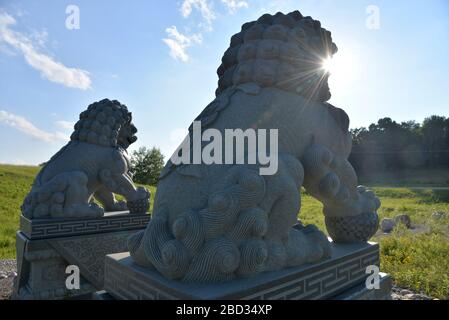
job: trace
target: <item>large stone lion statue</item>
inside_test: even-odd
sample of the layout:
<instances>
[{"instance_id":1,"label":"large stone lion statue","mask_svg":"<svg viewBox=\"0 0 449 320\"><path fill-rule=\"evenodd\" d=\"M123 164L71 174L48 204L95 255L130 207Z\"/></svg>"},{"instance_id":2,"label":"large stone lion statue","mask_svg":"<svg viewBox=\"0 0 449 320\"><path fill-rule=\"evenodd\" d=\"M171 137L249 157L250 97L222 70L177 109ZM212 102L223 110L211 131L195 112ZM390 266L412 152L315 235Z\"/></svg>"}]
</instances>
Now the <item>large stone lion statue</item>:
<instances>
[{"instance_id":1,"label":"large stone lion statue","mask_svg":"<svg viewBox=\"0 0 449 320\"><path fill-rule=\"evenodd\" d=\"M278 129L278 171L273 175L259 175L260 164L176 164L169 160L162 173L155 198L153 216L145 231L136 234L129 239L128 245L132 257L137 264L156 270L169 279L191 282L214 283L319 261L331 256L331 246L325 234L312 225L304 226L297 219L301 201L300 192L302 186L323 204L327 230L335 242L363 242L368 240L377 230L379 201L372 192L357 186L357 176L348 160L351 148L351 136L348 131L349 119L343 110L326 103L330 96L327 80L329 75L322 67L322 62L337 51L330 32L322 28L319 22L296 11L288 14L264 15L256 21L244 24L241 31L232 37L230 47L225 53L218 71L219 80L215 98L195 120L201 121L202 129L214 128L225 136L225 129Z\"/></svg>"},{"instance_id":2,"label":"large stone lion statue","mask_svg":"<svg viewBox=\"0 0 449 320\"><path fill-rule=\"evenodd\" d=\"M80 114L80 118L71 137L71 141L58 152L46 163L37 176L30 192L25 199L22 208L22 214L28 218L65 218L102 217L105 211L120 211L129 209L131 213L144 213L149 209L150 192L142 187L136 187L133 183L129 170L130 163L127 154L126 149L137 140L136 134L137 130L132 123L132 116L126 106L115 100L105 99L89 105L88 109ZM127 202L115 200L114 193L124 196ZM102 204L103 208L92 201L94 197Z\"/></svg>"}]
</instances>

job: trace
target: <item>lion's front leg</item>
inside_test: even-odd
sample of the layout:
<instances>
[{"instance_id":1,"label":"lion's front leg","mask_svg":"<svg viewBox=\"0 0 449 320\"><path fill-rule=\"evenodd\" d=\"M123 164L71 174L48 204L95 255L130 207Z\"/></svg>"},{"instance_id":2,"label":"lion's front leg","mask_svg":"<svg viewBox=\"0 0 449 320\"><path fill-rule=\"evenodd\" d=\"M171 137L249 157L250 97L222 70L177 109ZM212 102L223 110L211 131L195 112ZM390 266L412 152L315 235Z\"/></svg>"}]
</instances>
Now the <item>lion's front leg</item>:
<instances>
[{"instance_id":1,"label":"lion's front leg","mask_svg":"<svg viewBox=\"0 0 449 320\"><path fill-rule=\"evenodd\" d=\"M376 211L380 206L380 202L373 192L361 186L357 187L357 176L351 164L344 158L333 154L330 150L323 146L317 145L312 145L306 151L303 158L305 173L304 185L311 194L323 203L327 230L335 242L357 242L366 241L376 232L378 223L378 217Z\"/></svg>"},{"instance_id":2,"label":"lion's front leg","mask_svg":"<svg viewBox=\"0 0 449 320\"><path fill-rule=\"evenodd\" d=\"M281 154L279 157L279 169L276 175L268 176L264 176L265 184L267 192L262 202L259 207L268 212L269 227L264 237L269 254L266 263L266 271L276 270L286 266L297 266L306 263L314 263L329 257L331 253L331 248L328 240L325 234L313 225L303 226L297 216L301 206L301 197L300 190L303 183L304 175L304 169L300 161L294 156L287 154Z\"/></svg>"},{"instance_id":3,"label":"lion's front leg","mask_svg":"<svg viewBox=\"0 0 449 320\"><path fill-rule=\"evenodd\" d=\"M103 206L106 212L120 211L124 211L127 210L126 202L124 201L117 201L115 198L114 194L106 188L102 187L96 191L94 195L94 196Z\"/></svg>"},{"instance_id":4,"label":"lion's front leg","mask_svg":"<svg viewBox=\"0 0 449 320\"><path fill-rule=\"evenodd\" d=\"M149 207L150 192L146 188L142 187L138 187L136 188L130 177L124 173L114 173L107 169L105 169L100 172L100 180L109 191L124 196L126 200L126 204L131 214L132 213L144 213L148 211Z\"/></svg>"}]
</instances>

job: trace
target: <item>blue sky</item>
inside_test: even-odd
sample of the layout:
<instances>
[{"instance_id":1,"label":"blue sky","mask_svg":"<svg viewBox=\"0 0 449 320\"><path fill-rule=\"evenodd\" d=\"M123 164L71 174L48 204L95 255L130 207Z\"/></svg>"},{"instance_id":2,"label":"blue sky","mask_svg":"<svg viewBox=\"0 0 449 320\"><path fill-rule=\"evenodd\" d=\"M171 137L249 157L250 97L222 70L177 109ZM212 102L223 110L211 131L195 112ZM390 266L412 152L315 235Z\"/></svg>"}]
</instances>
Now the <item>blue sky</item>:
<instances>
[{"instance_id":1,"label":"blue sky","mask_svg":"<svg viewBox=\"0 0 449 320\"><path fill-rule=\"evenodd\" d=\"M194 117L213 99L217 81L216 70L233 34L238 32L243 23L256 19L264 13L288 12L296 10L321 21L323 26L331 32L339 51L334 58L334 70L330 80L332 96L330 103L346 110L351 119L351 127L366 126L387 115L398 121L413 120L422 121L424 117L434 114L449 116L449 2L445 0L398 0L394 1L334 0L237 0L109 1L105 0L67 1L34 0L20 1L0 0L0 163L35 164L45 161L65 143L79 114L90 103L105 98L116 99L127 105L134 115L139 139L132 149L142 146L159 146L167 158L174 151ZM79 9L79 29L67 29L67 5L76 5ZM368 6L375 6L379 12L378 28L367 28L367 20L373 15Z\"/></svg>"}]
</instances>

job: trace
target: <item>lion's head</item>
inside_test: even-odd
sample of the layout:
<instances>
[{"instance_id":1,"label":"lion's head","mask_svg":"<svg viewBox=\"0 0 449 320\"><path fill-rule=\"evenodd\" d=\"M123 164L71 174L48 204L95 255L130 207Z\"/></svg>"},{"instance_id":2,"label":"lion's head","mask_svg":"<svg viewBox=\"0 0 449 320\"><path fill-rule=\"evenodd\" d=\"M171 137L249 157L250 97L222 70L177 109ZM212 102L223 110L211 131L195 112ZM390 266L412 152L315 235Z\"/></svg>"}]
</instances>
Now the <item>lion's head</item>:
<instances>
[{"instance_id":1,"label":"lion's head","mask_svg":"<svg viewBox=\"0 0 449 320\"><path fill-rule=\"evenodd\" d=\"M79 121L74 126L75 130L71 136L71 141L81 141L108 147L115 147L119 146L126 150L130 144L134 143L138 139L135 135L137 131L136 127L132 123L132 115L128 110L126 106L115 100L104 99L88 106L87 110L81 113Z\"/></svg>"},{"instance_id":2,"label":"lion's head","mask_svg":"<svg viewBox=\"0 0 449 320\"><path fill-rule=\"evenodd\" d=\"M298 10L285 15L279 12L273 16L269 14L262 15L258 20L244 24L241 31L232 37L229 49L225 53L222 59L222 63L217 71L219 78L216 94L217 96L227 88L252 81L262 87L275 87L280 89L294 92L308 98L322 102L329 100L331 96L327 82L329 74L322 66L324 60L329 59L337 50L336 45L332 42L331 33L321 27L320 22L309 17L303 17Z\"/></svg>"}]
</instances>

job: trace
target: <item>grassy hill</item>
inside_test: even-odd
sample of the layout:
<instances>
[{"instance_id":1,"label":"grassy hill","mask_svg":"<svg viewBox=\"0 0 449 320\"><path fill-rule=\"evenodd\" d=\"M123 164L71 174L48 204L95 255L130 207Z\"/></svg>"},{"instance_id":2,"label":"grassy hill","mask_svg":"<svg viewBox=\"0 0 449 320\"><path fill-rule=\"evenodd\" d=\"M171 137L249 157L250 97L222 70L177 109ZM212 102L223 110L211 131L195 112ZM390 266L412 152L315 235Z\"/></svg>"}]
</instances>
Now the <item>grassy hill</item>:
<instances>
[{"instance_id":1,"label":"grassy hill","mask_svg":"<svg viewBox=\"0 0 449 320\"><path fill-rule=\"evenodd\" d=\"M449 299L449 219L437 221L431 219L432 212L439 211L449 212L449 191L439 189L377 188L373 188L382 201L382 206L379 211L380 218L391 217L402 212L408 214L416 228L412 230L396 229L391 236L377 235L372 239L381 243L381 270L392 274L397 285L419 291L441 299ZM0 258L15 258L15 236L19 223L20 207L24 198L30 189L34 178L38 171L39 167L0 165ZM302 201L302 207L299 217L306 224L316 224L321 230L325 231L324 220L321 203L303 192ZM155 188L149 187L154 196Z\"/></svg>"},{"instance_id":2,"label":"grassy hill","mask_svg":"<svg viewBox=\"0 0 449 320\"><path fill-rule=\"evenodd\" d=\"M22 166L6 165L0 164L0 259L15 257L15 234L19 227L20 208L25 197L30 190L34 179L41 167L31 166ZM146 186L151 192L153 196L155 193L155 188L152 186Z\"/></svg>"},{"instance_id":3,"label":"grassy hill","mask_svg":"<svg viewBox=\"0 0 449 320\"><path fill-rule=\"evenodd\" d=\"M40 169L39 167L23 166L0 165L0 258L15 257L15 234L18 228L19 223L20 207L24 198L30 189L34 178Z\"/></svg>"}]
</instances>

